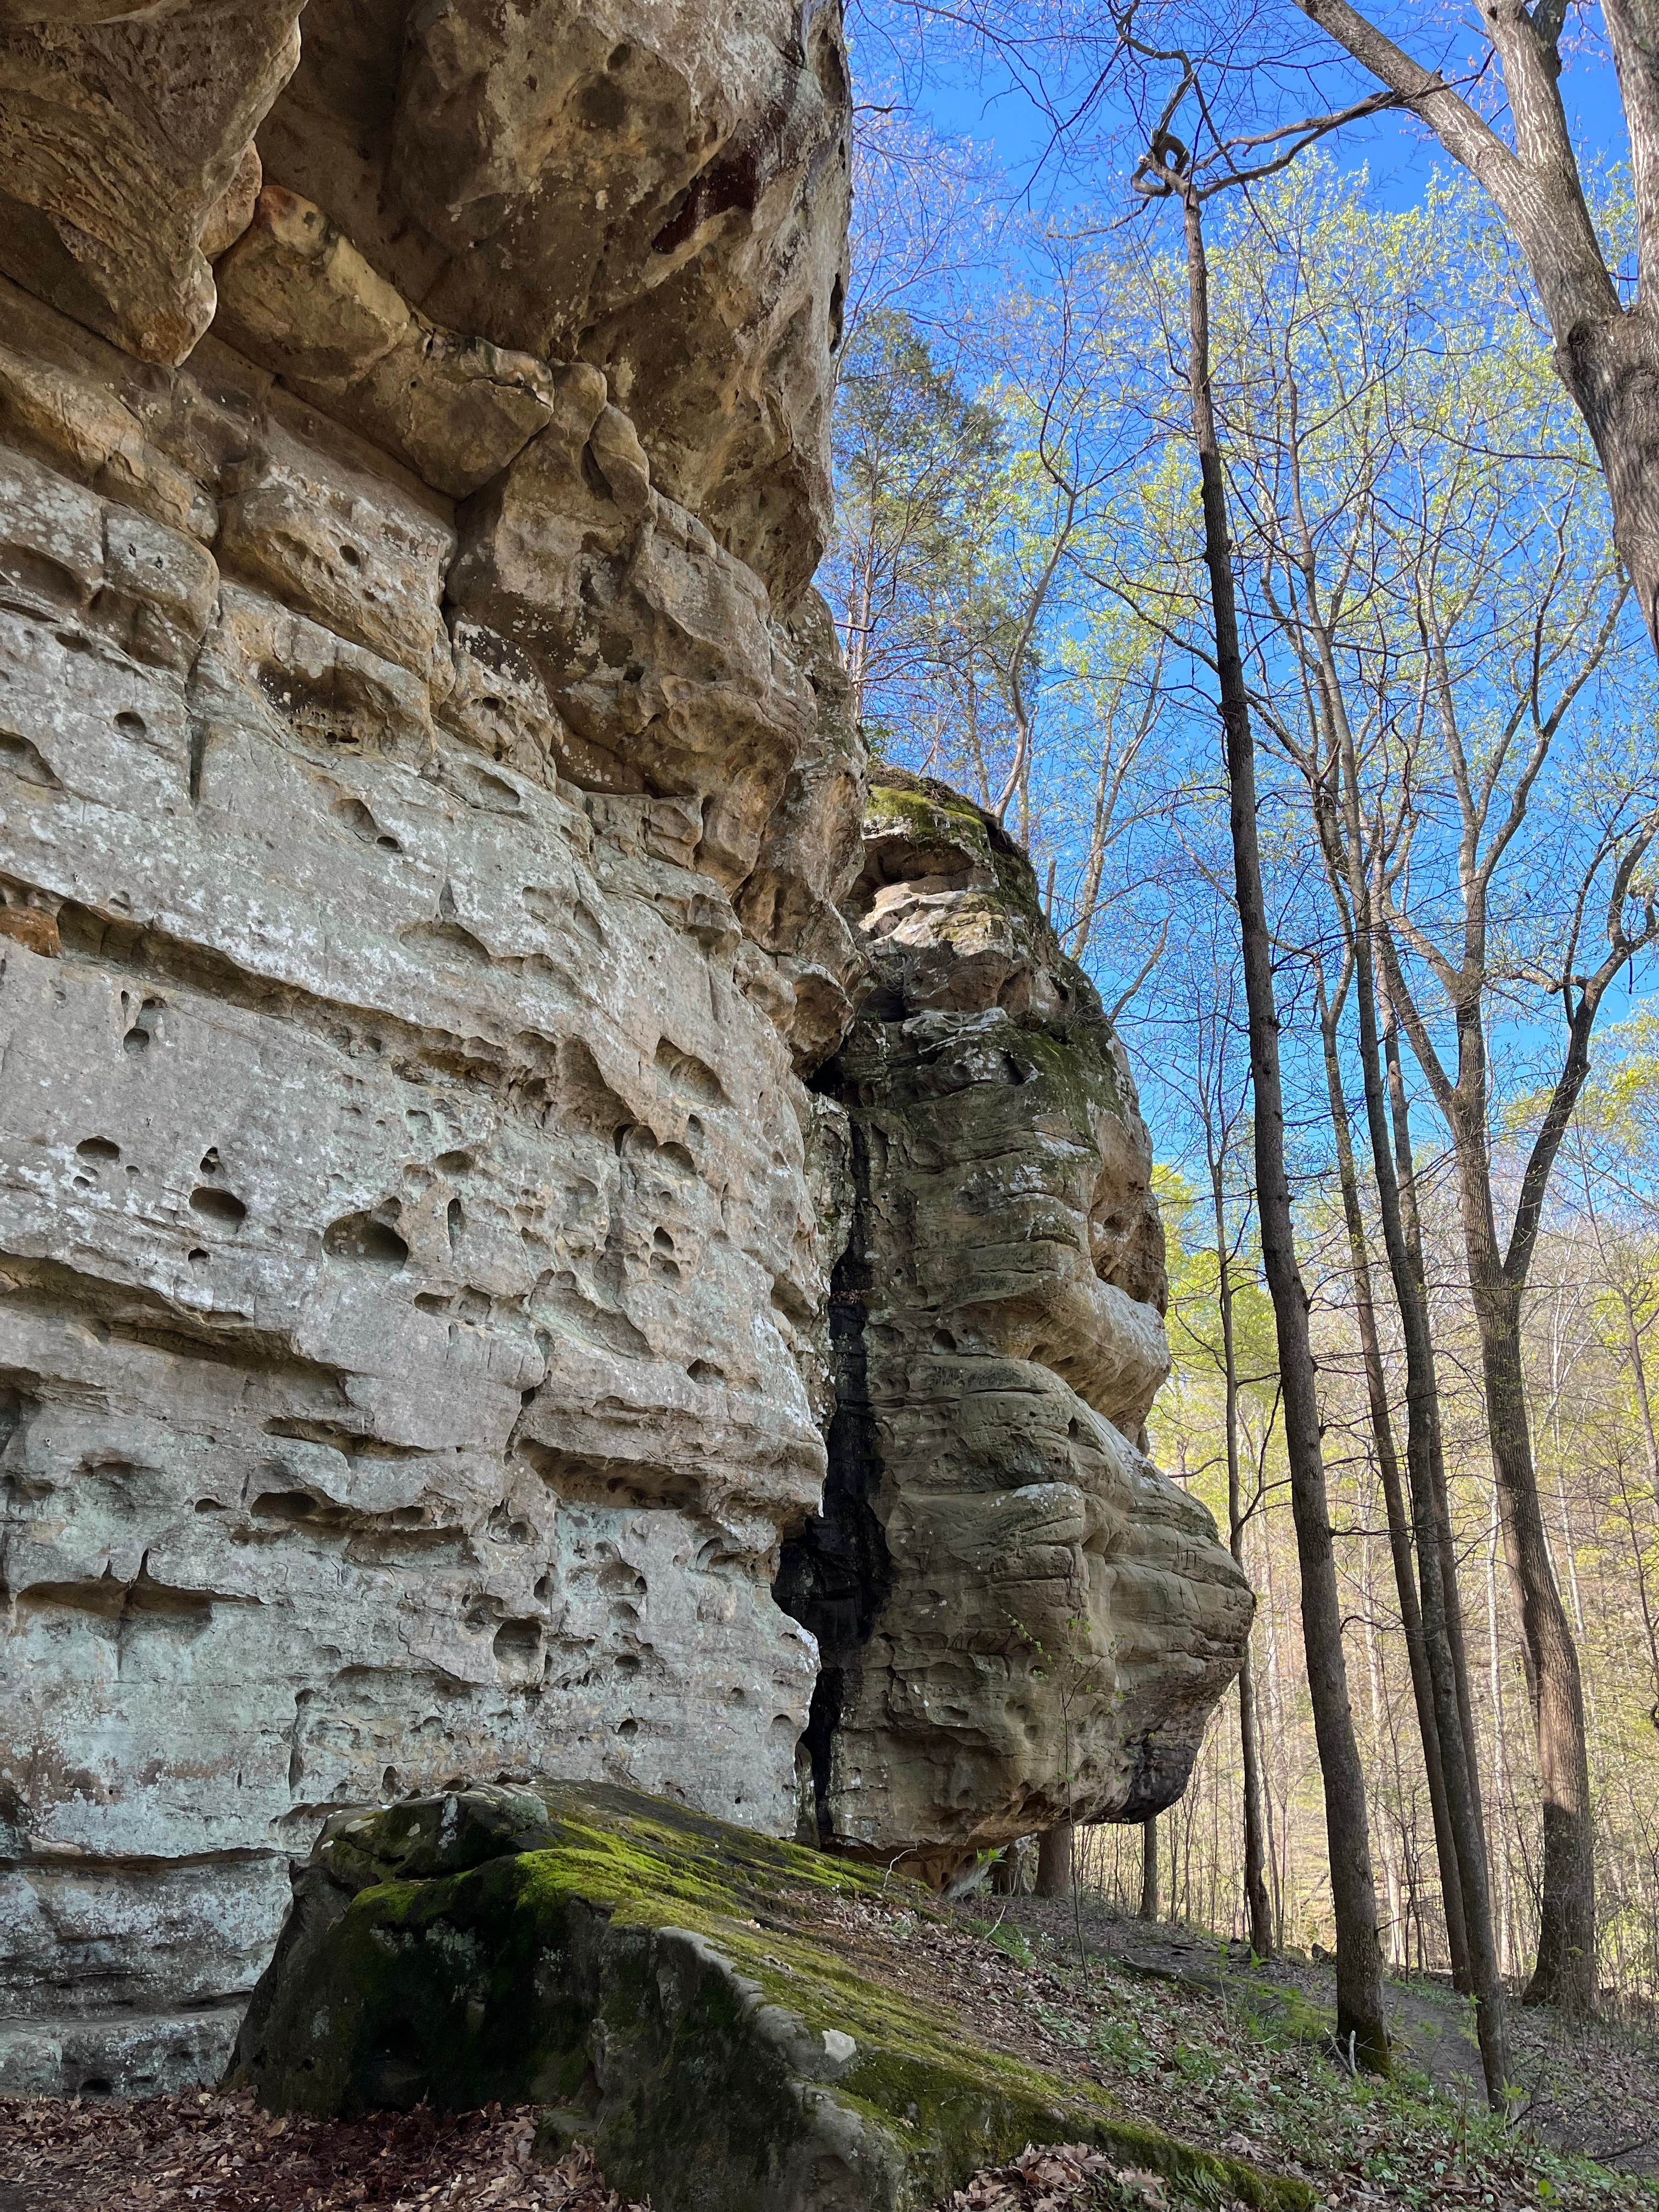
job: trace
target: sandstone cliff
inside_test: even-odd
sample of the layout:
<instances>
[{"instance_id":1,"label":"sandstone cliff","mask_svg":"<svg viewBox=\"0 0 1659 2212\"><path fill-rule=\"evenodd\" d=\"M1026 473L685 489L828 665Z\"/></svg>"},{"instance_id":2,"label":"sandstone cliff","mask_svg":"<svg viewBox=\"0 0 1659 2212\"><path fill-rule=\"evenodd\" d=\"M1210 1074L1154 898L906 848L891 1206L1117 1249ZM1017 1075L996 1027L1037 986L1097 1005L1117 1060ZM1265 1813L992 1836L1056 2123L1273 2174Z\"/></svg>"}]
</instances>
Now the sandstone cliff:
<instances>
[{"instance_id":1,"label":"sandstone cliff","mask_svg":"<svg viewBox=\"0 0 1659 2212\"><path fill-rule=\"evenodd\" d=\"M842 1187L871 1129L855 1069L889 1019L874 1012L840 1062L854 1115L804 1081L846 1035L884 903L842 904L888 847L860 848L864 765L827 617L807 586L827 522L826 421L844 289L848 98L837 7L814 0L475 1L225 0L121 11L104 0L16 0L0 27L0 1431L7 1662L0 1734L0 2081L138 2087L216 2071L287 1903L287 1866L335 1806L501 1775L623 1783L787 1834L819 1659L813 1636L770 1595L781 1554L823 1498L832 1270L888 1264L871 1208ZM1116 1596L1088 1566L1089 1607L1136 1618L1133 1729L1164 1784L1228 1662L1204 1542L1103 1419L1133 1426L1161 1370L1139 1122L1134 1121L1067 1197L1099 1222L1110 1293L1054 1239L1053 1324L1075 1340L1076 1374L1001 1398L975 1449L1084 1479L1123 1528ZM831 1832L954 1844L1052 1812L1054 1725L1044 1705L1024 1758L963 1769L942 1827L930 1780ZM926 1390L954 1390L944 1310L881 1322L883 1407L918 1349L916 1413L890 1415L886 1463L927 1445ZM871 1771L893 1699L838 1706L843 1772ZM935 1666L896 1600L879 1629L894 1684ZM892 1575L936 1573L887 1516ZM1121 1812L1146 1796L1105 1779L1097 1808ZM982 1241L972 1205L940 1230ZM1048 1376L1033 1340L1000 1350Z\"/></svg>"},{"instance_id":2,"label":"sandstone cliff","mask_svg":"<svg viewBox=\"0 0 1659 2212\"><path fill-rule=\"evenodd\" d=\"M1252 1600L1204 1508L1161 1476L1144 1456L1144 1420L1165 1373L1164 1243L1150 1185L1152 1152L1126 1059L1086 976L1064 957L1042 913L1031 867L993 818L939 784L884 769L868 801L863 870L851 900L872 954L873 988L851 1034L818 1081L848 1109L848 1230L830 1295L838 1395L823 1510L786 1548L778 1596L816 1635L822 1664L806 1739L814 1822L823 1840L888 1857L902 1848L942 1875L981 1848L1073 1820L1139 1820L1170 1803L1184 1787L1208 1714L1236 1670Z\"/></svg>"}]
</instances>

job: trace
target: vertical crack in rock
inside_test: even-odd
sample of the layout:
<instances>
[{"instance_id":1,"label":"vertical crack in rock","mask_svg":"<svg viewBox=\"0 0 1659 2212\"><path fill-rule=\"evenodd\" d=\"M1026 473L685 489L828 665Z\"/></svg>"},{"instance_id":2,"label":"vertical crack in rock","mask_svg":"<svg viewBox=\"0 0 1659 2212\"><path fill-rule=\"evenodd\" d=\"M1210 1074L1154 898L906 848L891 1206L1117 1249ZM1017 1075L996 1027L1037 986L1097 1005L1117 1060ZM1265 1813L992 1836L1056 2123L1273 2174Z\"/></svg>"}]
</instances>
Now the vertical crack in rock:
<instances>
[{"instance_id":1,"label":"vertical crack in rock","mask_svg":"<svg viewBox=\"0 0 1659 2212\"><path fill-rule=\"evenodd\" d=\"M802 1745L811 1795L810 1815L803 1804L804 1840L832 1841L830 1749L844 1707L859 1698L866 1648L892 1589L893 1565L876 1504L884 1473L869 1389L866 1333L873 1277L869 1257L871 1189L868 1130L855 1121L848 1132L849 1215L848 1241L831 1273L829 1306L830 1360L836 1404L827 1430L828 1465L822 1505L799 1535L786 1541L773 1594L779 1605L815 1635L820 1666Z\"/></svg>"},{"instance_id":2,"label":"vertical crack in rock","mask_svg":"<svg viewBox=\"0 0 1659 2212\"><path fill-rule=\"evenodd\" d=\"M1064 955L1042 914L1030 865L992 817L940 784L883 767L867 804L864 866L851 902L872 963L875 985L840 1052L817 1080L847 1112L853 1219L831 1304L836 1402L823 1512L787 1551L778 1597L820 1638L823 1668L807 1734L816 1832L821 1841L948 1879L980 1849L1070 1818L1137 1820L1180 1794L1208 1714L1236 1670L1253 1601L1203 1506L1159 1475L1140 1449L1146 1413L1165 1372L1163 1240L1150 1186L1152 1152L1125 1056L1086 978Z\"/></svg>"}]
</instances>

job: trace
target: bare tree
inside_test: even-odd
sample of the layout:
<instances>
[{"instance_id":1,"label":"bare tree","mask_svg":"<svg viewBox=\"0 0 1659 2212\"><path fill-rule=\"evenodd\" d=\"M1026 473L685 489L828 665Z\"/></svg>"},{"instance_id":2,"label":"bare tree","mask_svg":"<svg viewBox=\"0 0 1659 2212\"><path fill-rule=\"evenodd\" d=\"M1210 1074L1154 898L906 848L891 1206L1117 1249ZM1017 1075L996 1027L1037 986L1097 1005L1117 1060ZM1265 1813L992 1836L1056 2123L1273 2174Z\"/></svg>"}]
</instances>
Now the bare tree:
<instances>
[{"instance_id":1,"label":"bare tree","mask_svg":"<svg viewBox=\"0 0 1659 2212\"><path fill-rule=\"evenodd\" d=\"M1443 744L1459 824L1457 878L1445 945L1406 890L1411 841L1422 823L1420 783L1402 777L1400 857L1377 877L1376 937L1392 1004L1453 1140L1468 1281L1479 1332L1487 1417L1505 1552L1520 1616L1543 1790L1544 1856L1539 1953L1526 1999L1587 2012L1595 1997L1594 1836L1582 1684L1576 1646L1553 1571L1534 1462L1522 1353L1522 1307L1553 1169L1590 1066L1590 1039L1604 999L1620 971L1659 934L1659 902L1642 869L1659 825L1651 793L1623 793L1591 830L1568 889L1568 914L1551 963L1530 966L1530 978L1559 1003L1563 1025L1560 1060L1522 1170L1508 1237L1502 1235L1492 1164L1495 1097L1487 1030L1493 993L1505 982L1492 906L1496 872L1519 835L1552 746L1571 703L1607 650L1613 617L1559 653L1554 671L1539 656L1529 681L1481 755L1468 746L1442 635L1423 609ZM1438 1009L1450 1015L1455 1045L1449 1063L1434 1034ZM1416 975L1424 974L1440 1006L1426 995Z\"/></svg>"},{"instance_id":2,"label":"bare tree","mask_svg":"<svg viewBox=\"0 0 1659 2212\"><path fill-rule=\"evenodd\" d=\"M1203 230L1204 199L1239 177L1239 148L1224 148L1224 167L1208 183L1170 127L1183 101L1196 90L1196 73L1185 56L1164 57L1181 64L1181 78L1136 173L1137 186L1150 197L1175 198L1182 212L1188 296L1188 378L1193 434L1200 466L1205 558L1213 619L1217 677L1230 796L1230 825L1250 1042L1257 1200L1265 1271L1273 1306L1312 1701L1326 1806L1332 1891L1337 1929L1338 2035L1369 2069L1387 2073L1389 2064L1365 1785L1349 1697L1307 1297L1296 1252L1291 1193L1285 1164L1285 1118L1272 938L1263 890L1258 828L1255 744L1241 646L1226 487L1212 384L1209 287Z\"/></svg>"}]
</instances>

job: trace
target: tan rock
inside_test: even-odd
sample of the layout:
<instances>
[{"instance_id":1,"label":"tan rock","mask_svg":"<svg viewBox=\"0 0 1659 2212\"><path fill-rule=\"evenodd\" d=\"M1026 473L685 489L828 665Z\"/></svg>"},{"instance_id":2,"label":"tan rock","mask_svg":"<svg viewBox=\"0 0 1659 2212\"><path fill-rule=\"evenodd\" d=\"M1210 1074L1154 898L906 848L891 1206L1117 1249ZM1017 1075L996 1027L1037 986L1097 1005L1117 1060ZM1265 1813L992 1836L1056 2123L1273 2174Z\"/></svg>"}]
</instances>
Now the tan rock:
<instances>
[{"instance_id":1,"label":"tan rock","mask_svg":"<svg viewBox=\"0 0 1659 2212\"><path fill-rule=\"evenodd\" d=\"M943 787L887 771L872 797L859 905L878 990L822 1082L848 1109L851 1220L830 1305L837 1392L823 1510L786 1550L778 1596L819 1638L823 1666L806 1742L811 1826L845 1847L889 1856L907 1850L941 1877L979 1849L1073 1818L1140 1820L1181 1793L1210 1711L1236 1671L1253 1601L1203 1507L1158 1474L1135 1444L1164 1372L1162 1238L1150 1189L1151 1150L1124 1056L1085 976L1065 958L1042 916L1030 866L994 821Z\"/></svg>"},{"instance_id":2,"label":"tan rock","mask_svg":"<svg viewBox=\"0 0 1659 2212\"><path fill-rule=\"evenodd\" d=\"M276 185L265 188L235 245L216 271L220 302L216 330L227 342L281 377L289 389L397 456L436 489L459 498L486 484L552 417L549 372L534 358L440 329L411 309L316 207Z\"/></svg>"},{"instance_id":3,"label":"tan rock","mask_svg":"<svg viewBox=\"0 0 1659 2212\"><path fill-rule=\"evenodd\" d=\"M297 0L186 0L185 4L103 21L104 9L19 12L0 34L0 267L19 283L146 362L178 362L188 354L212 318L216 294L202 238L218 246L251 173L246 158L254 130L298 62Z\"/></svg>"},{"instance_id":4,"label":"tan rock","mask_svg":"<svg viewBox=\"0 0 1659 2212\"><path fill-rule=\"evenodd\" d=\"M326 210L375 268L435 322L546 358L585 357L599 365L646 443L660 489L703 519L787 608L811 576L829 524L828 411L846 277L849 99L837 6L801 11L789 0L740 7L703 0L535 0L502 11L477 1L409 11L402 0L310 0L301 69L259 137L268 175Z\"/></svg>"},{"instance_id":5,"label":"tan rock","mask_svg":"<svg viewBox=\"0 0 1659 2212\"><path fill-rule=\"evenodd\" d=\"M453 672L442 609L445 577L456 540L448 507L410 481L400 482L348 441L276 392L246 453L223 477L217 553L225 569L263 586L297 610L416 674L439 696L448 690Z\"/></svg>"},{"instance_id":6,"label":"tan rock","mask_svg":"<svg viewBox=\"0 0 1659 2212\"><path fill-rule=\"evenodd\" d=\"M729 890L754 869L772 811L814 728L813 693L770 617L766 593L753 573L721 549L696 519L652 489L644 454L626 419L606 401L605 380L592 367L575 363L556 373L556 419L467 509L448 592L459 614L514 642L532 659L563 722L582 747L566 764L572 779L603 789L693 799L702 811L696 865Z\"/></svg>"}]
</instances>

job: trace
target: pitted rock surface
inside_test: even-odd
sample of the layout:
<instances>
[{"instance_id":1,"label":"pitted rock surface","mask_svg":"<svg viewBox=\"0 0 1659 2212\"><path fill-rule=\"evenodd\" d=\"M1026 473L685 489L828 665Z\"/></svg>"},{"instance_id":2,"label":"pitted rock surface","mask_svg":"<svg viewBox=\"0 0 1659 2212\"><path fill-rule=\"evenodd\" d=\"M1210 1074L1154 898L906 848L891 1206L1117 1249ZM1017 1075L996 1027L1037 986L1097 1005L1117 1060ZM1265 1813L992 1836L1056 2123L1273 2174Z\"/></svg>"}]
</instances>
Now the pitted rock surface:
<instances>
[{"instance_id":1,"label":"pitted rock surface","mask_svg":"<svg viewBox=\"0 0 1659 2212\"><path fill-rule=\"evenodd\" d=\"M1125 1056L1085 976L1064 957L1042 913L1030 865L992 818L944 786L884 769L866 814L864 869L854 897L877 979L862 1015L819 1082L848 1109L851 1223L830 1296L838 1396L823 1509L785 1552L778 1595L819 1639L823 1662L807 1741L813 1826L824 1841L886 1857L905 1851L941 1877L981 1848L1071 1820L1139 1820L1165 1807L1184 1787L1209 1711L1234 1674L1253 1600L1203 1506L1159 1474L1140 1449L1146 1413L1166 1370L1163 1239L1150 1187L1152 1152Z\"/></svg>"},{"instance_id":2,"label":"pitted rock surface","mask_svg":"<svg viewBox=\"0 0 1659 2212\"><path fill-rule=\"evenodd\" d=\"M1041 1557L1106 1557L1082 1492L1110 1499L1132 1711L1150 1745L1177 1744L1224 1668L1206 1538L1103 1422L1136 1425L1163 1367L1143 1132L1001 1083L1007 1141L1065 1159L1060 1229L1015 1266L1005 1193L938 1214L880 1327L868 1386L848 1317L881 1244L867 1139L905 1056L941 1068L1036 1047L1071 988L988 911L944 935L878 833L866 855L864 751L824 604L807 587L828 515L827 415L844 290L848 92L834 0L29 0L0 29L0 1418L6 1658L0 1697L0 2087L180 2087L217 2072L276 1936L287 1875L332 1810L461 1778L615 1782L779 1835L796 1826L815 1636L773 1597L782 1548L868 1455L958 1448L961 1395L929 1281L974 1282L1018 1387L980 1392L975 1451L1046 1471ZM1056 1750L1028 1666L1008 1724L1030 1748L964 1767L942 1830L936 1790L890 1791L878 1824L915 1817L907 1845L1052 1814ZM919 1018L945 1024L857 1074L887 1030L873 1013L835 1096L807 1087L847 1034L873 957ZM1008 1601L957 1479L958 1587L976 1619ZM890 1516L883 1557L933 1572Z\"/></svg>"}]
</instances>

